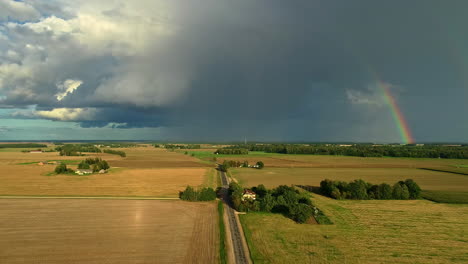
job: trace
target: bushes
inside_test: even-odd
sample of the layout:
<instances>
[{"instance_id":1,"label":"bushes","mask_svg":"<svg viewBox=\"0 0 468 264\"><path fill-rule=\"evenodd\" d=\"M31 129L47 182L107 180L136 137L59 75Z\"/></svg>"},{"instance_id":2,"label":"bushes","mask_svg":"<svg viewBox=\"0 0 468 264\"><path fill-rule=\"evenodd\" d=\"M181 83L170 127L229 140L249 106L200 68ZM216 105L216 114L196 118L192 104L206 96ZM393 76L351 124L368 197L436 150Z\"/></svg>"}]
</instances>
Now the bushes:
<instances>
[{"instance_id":1,"label":"bushes","mask_svg":"<svg viewBox=\"0 0 468 264\"><path fill-rule=\"evenodd\" d=\"M348 183L339 181L323 180L320 184L319 190L321 194L336 199L353 199L360 200L375 199L382 200L395 199L400 200L415 199L419 199L421 194L421 190L417 183L410 179L405 180L407 181L401 181L397 183L392 187L385 183L378 185L373 185L362 180L358 180Z\"/></svg>"},{"instance_id":2,"label":"bushes","mask_svg":"<svg viewBox=\"0 0 468 264\"><path fill-rule=\"evenodd\" d=\"M118 155L122 157L126 157L126 153L123 151L119 151L110 149L106 149L102 152L110 154Z\"/></svg>"},{"instance_id":3,"label":"bushes","mask_svg":"<svg viewBox=\"0 0 468 264\"><path fill-rule=\"evenodd\" d=\"M71 169L67 168L68 167L64 164L58 164L60 165L56 166L55 171L56 174L66 174L73 173L75 172Z\"/></svg>"},{"instance_id":4,"label":"bushes","mask_svg":"<svg viewBox=\"0 0 468 264\"><path fill-rule=\"evenodd\" d=\"M187 186L185 190L180 192L179 193L179 197L181 200L194 201L211 201L216 199L216 192L211 188L203 188L199 191L190 186Z\"/></svg>"},{"instance_id":5,"label":"bushes","mask_svg":"<svg viewBox=\"0 0 468 264\"><path fill-rule=\"evenodd\" d=\"M103 160L100 158L87 158L78 165L78 168L81 169L91 169L94 171L92 172L97 172L101 170L108 170L110 167L107 162L108 161Z\"/></svg>"},{"instance_id":6,"label":"bushes","mask_svg":"<svg viewBox=\"0 0 468 264\"><path fill-rule=\"evenodd\" d=\"M261 169L265 168L264 167L264 163L262 161L258 161L256 164L256 168Z\"/></svg>"},{"instance_id":7,"label":"bushes","mask_svg":"<svg viewBox=\"0 0 468 264\"><path fill-rule=\"evenodd\" d=\"M251 189L256 193L256 200L243 199L243 195L244 189L239 184L232 182L229 187L229 192L234 208L239 211L258 211L280 213L293 220L299 223L305 223L310 217L314 216L314 211L311 200L305 195L298 192L295 188L283 185L271 190L266 189L263 185L260 185Z\"/></svg>"}]
</instances>

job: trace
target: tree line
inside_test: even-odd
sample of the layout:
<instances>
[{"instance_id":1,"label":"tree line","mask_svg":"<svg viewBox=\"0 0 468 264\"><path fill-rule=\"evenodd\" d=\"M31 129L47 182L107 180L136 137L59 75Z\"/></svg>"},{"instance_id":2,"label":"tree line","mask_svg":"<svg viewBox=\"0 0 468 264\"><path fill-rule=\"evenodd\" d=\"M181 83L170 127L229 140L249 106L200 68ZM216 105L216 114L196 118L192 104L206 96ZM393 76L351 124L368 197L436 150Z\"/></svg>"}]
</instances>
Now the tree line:
<instances>
[{"instance_id":1,"label":"tree line","mask_svg":"<svg viewBox=\"0 0 468 264\"><path fill-rule=\"evenodd\" d=\"M244 193L244 188L235 182L231 182L229 186L229 193L233 206L236 210L246 212L251 211L264 212L279 213L299 223L304 223L312 217L324 224L330 224L331 222L319 209L314 206L306 193L301 193L293 187L283 185L273 189L268 189L263 185L258 185L257 187L253 187L252 190L256 195L255 200L242 197Z\"/></svg>"},{"instance_id":2,"label":"tree line","mask_svg":"<svg viewBox=\"0 0 468 264\"><path fill-rule=\"evenodd\" d=\"M210 201L215 200L217 196L215 191L213 188L207 187L197 190L190 186L187 186L185 190L180 192L179 193L179 197L181 200L192 201Z\"/></svg>"},{"instance_id":3,"label":"tree line","mask_svg":"<svg viewBox=\"0 0 468 264\"><path fill-rule=\"evenodd\" d=\"M169 149L200 149L201 147L201 145L196 144L180 145L170 144L166 144L165 143L164 148ZM159 145L155 145L155 147L159 147Z\"/></svg>"},{"instance_id":4,"label":"tree line","mask_svg":"<svg viewBox=\"0 0 468 264\"><path fill-rule=\"evenodd\" d=\"M377 185L366 182L360 179L350 182L327 180L321 181L319 190L321 194L336 199L345 199L366 200L370 199L383 200L389 200L393 199L398 200L419 199L421 196L421 189L418 184L411 179L408 179L404 181L400 181L391 186L388 184L384 183Z\"/></svg>"},{"instance_id":5,"label":"tree line","mask_svg":"<svg viewBox=\"0 0 468 264\"><path fill-rule=\"evenodd\" d=\"M264 164L262 161L258 161L255 165L251 166L248 161L242 161L244 162L232 160L224 160L224 161L219 167L220 170L224 172L227 172L228 169L232 167L237 168L241 167L246 168L253 168L262 169L264 168Z\"/></svg>"},{"instance_id":6,"label":"tree line","mask_svg":"<svg viewBox=\"0 0 468 264\"><path fill-rule=\"evenodd\" d=\"M100 149L93 145L89 144L68 144L60 146L59 146L54 149L59 152L60 156L83 156L82 152L99 153L103 152Z\"/></svg>"},{"instance_id":7,"label":"tree line","mask_svg":"<svg viewBox=\"0 0 468 264\"><path fill-rule=\"evenodd\" d=\"M100 158L88 158L84 160L78 165L78 169L92 169L93 172L98 172L101 170L108 170L110 167L107 161Z\"/></svg>"},{"instance_id":8,"label":"tree line","mask_svg":"<svg viewBox=\"0 0 468 264\"><path fill-rule=\"evenodd\" d=\"M220 148L222 149L218 149L213 153L215 154L232 155L247 155L249 152L249 150L245 148Z\"/></svg>"},{"instance_id":9,"label":"tree line","mask_svg":"<svg viewBox=\"0 0 468 264\"><path fill-rule=\"evenodd\" d=\"M106 170L110 169L110 167L107 161L103 160L100 158L87 158L79 163L78 165L78 169L90 169L94 172L92 173L98 172L101 170ZM62 163L58 165L57 165L54 171L55 171L56 174L72 174L76 172L72 169L67 167L66 164Z\"/></svg>"},{"instance_id":10,"label":"tree line","mask_svg":"<svg viewBox=\"0 0 468 264\"><path fill-rule=\"evenodd\" d=\"M431 145L418 146L416 145L383 145L375 146L373 145L359 144L348 146L344 146L328 144L326 145L321 144L315 145L281 144L251 144L247 145L240 145L236 148L244 148L250 151L261 151L270 153L293 154L335 155L366 157L400 157L423 158L465 159L468 159L468 146L453 146Z\"/></svg>"},{"instance_id":11,"label":"tree line","mask_svg":"<svg viewBox=\"0 0 468 264\"><path fill-rule=\"evenodd\" d=\"M123 151L114 150L110 149L104 149L103 152L106 153L111 154L118 155L122 157L126 157L126 153Z\"/></svg>"},{"instance_id":12,"label":"tree line","mask_svg":"<svg viewBox=\"0 0 468 264\"><path fill-rule=\"evenodd\" d=\"M28 143L19 143L17 144L0 144L0 148L45 148L48 146L44 144Z\"/></svg>"}]
</instances>

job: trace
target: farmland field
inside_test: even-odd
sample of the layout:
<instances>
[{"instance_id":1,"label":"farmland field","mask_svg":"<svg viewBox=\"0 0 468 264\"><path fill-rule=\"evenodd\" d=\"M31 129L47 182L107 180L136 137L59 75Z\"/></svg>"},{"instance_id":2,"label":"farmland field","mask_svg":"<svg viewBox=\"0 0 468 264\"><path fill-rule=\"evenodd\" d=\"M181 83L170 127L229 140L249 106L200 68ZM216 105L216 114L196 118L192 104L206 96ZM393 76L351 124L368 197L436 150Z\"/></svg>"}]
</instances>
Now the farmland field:
<instances>
[{"instance_id":1,"label":"farmland field","mask_svg":"<svg viewBox=\"0 0 468 264\"><path fill-rule=\"evenodd\" d=\"M250 213L240 216L246 233L253 260L257 263L468 263L468 239L466 235L468 231L468 205L457 205L439 204L423 200L407 201L337 201L314 194L313 202L327 214L335 225L316 225L298 224L287 218L279 215L260 213Z\"/></svg>"},{"instance_id":2,"label":"farmland field","mask_svg":"<svg viewBox=\"0 0 468 264\"><path fill-rule=\"evenodd\" d=\"M206 160L210 160L216 156L218 162L223 162L224 160L249 161L250 165L260 160L264 162L266 167L295 167L299 168L303 167L308 168L310 167L315 168L427 168L450 169L459 169L468 172L468 160L450 159L409 158L400 158L384 157L380 158L364 157L339 156L321 155L306 155L284 154L257 152L250 152L246 155L219 155L213 154L215 149L210 150L188 151L196 156L195 157Z\"/></svg>"},{"instance_id":3,"label":"farmland field","mask_svg":"<svg viewBox=\"0 0 468 264\"><path fill-rule=\"evenodd\" d=\"M400 168L265 168L261 170L244 168L231 169L231 174L242 184L246 186L255 186L259 184L263 184L268 187L274 187L280 185L292 185L290 184L319 186L320 181L327 179L346 181L351 181L357 179L362 179L375 184L386 183L393 184L398 181L410 178L415 180L423 189L429 190L452 191L464 191L468 192L468 176L450 173L438 172L418 169Z\"/></svg>"},{"instance_id":4,"label":"farmland field","mask_svg":"<svg viewBox=\"0 0 468 264\"><path fill-rule=\"evenodd\" d=\"M6 152L0 152L0 195L77 196L142 196L177 197L179 191L183 190L187 185L198 186L215 186L217 181L213 179L214 169L192 157L178 153L150 147L120 149L127 153L127 157L123 158L117 155L101 153L88 153L88 157L100 157L108 161L112 168L108 174L96 174L84 176L70 175L56 175L52 173L55 169L54 165L39 166L37 162L42 161L58 160L65 163L72 168L76 168L76 164L87 157L74 157L59 156L57 152L39 153L41 154L22 153L16 149L10 149Z\"/></svg>"},{"instance_id":5,"label":"farmland field","mask_svg":"<svg viewBox=\"0 0 468 264\"><path fill-rule=\"evenodd\" d=\"M191 203L178 201L136 200L87 200L65 199L0 199L0 263L148 263L216 263L218 259L218 235L216 203Z\"/></svg>"}]
</instances>

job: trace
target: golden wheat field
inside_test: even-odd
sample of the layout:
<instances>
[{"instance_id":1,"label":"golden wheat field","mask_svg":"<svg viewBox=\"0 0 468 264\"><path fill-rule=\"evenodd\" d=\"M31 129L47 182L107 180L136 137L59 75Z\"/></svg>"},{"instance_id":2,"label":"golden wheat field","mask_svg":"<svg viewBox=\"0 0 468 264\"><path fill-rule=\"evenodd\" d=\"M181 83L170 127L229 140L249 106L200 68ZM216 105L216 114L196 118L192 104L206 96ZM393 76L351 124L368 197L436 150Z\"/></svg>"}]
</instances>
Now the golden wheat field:
<instances>
[{"instance_id":1,"label":"golden wheat field","mask_svg":"<svg viewBox=\"0 0 468 264\"><path fill-rule=\"evenodd\" d=\"M277 214L250 213L240 216L244 227L254 263L468 263L468 205L459 205L439 204L423 200L409 201L341 201L334 200L314 194L313 202L335 223L331 225L320 225L298 224L287 218Z\"/></svg>"},{"instance_id":2,"label":"golden wheat field","mask_svg":"<svg viewBox=\"0 0 468 264\"><path fill-rule=\"evenodd\" d=\"M0 199L0 263L58 263L126 263L216 263L218 259L218 240L217 213L215 203L192 203L177 201L135 200L51 199Z\"/></svg>"},{"instance_id":3,"label":"golden wheat field","mask_svg":"<svg viewBox=\"0 0 468 264\"><path fill-rule=\"evenodd\" d=\"M59 156L57 152L50 152L37 154L27 153L21 153L19 149L8 149L0 152L0 195L53 195L61 196L65 195L74 196L142 196L177 197L179 191L183 190L187 185L198 186L216 186L214 170L195 158L178 153L150 147L120 149L127 153L126 159L116 155L102 153L94 154L89 153L85 156L73 157ZM56 165L37 165L41 161L47 161L56 160L67 163L69 167L75 169L78 163L88 157L99 157L108 161L111 166L109 173L80 176L76 175L57 175L53 173Z\"/></svg>"}]
</instances>

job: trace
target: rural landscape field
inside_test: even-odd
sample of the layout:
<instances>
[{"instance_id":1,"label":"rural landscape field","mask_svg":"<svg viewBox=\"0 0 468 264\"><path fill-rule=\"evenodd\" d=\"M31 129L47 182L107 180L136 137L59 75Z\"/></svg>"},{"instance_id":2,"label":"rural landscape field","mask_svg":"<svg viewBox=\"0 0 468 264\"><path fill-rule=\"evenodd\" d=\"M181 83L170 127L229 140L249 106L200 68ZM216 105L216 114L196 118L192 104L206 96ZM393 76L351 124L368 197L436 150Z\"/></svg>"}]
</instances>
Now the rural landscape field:
<instances>
[{"instance_id":1,"label":"rural landscape field","mask_svg":"<svg viewBox=\"0 0 468 264\"><path fill-rule=\"evenodd\" d=\"M144 0L0 0L0 264L270 264L402 264L468 264L468 12L468 1L414 0L298 0L294 1Z\"/></svg>"},{"instance_id":2,"label":"rural landscape field","mask_svg":"<svg viewBox=\"0 0 468 264\"><path fill-rule=\"evenodd\" d=\"M0 230L6 239L0 258L5 263L33 263L37 261L47 263L101 263L105 260L109 263L187 263L244 263L236 250L236 241L233 236L237 231L244 237L246 262L258 263L465 263L468 259L466 234L468 230L468 179L463 170L468 163L462 159L393 158L282 154L252 151L245 154L222 154L211 145L124 143L113 143L114 148L98 144L99 153L83 152L76 156L61 155L58 151L68 144L39 143L48 146L39 152L30 148L8 148L8 144L3 144L0 153L0 167L7 172L0 175L1 205ZM238 224L229 220L229 198L218 197L227 203L221 212L214 202L187 202L183 192L188 185L196 189L222 187L225 180L249 188L260 185L273 189L279 186L290 186L304 196L329 219L327 224L318 218L300 224L283 214L251 211L236 216ZM336 200L308 190L318 188L324 179L347 181L361 179L373 184L386 183L390 184L412 178L421 188L421 198L414 200ZM61 163L78 172L82 162L90 157L106 160L110 167L106 172L81 175L74 173L56 173L54 169ZM94 148L91 144L73 143L72 148ZM242 164L226 167L226 180L222 172L224 164ZM230 150L234 146L222 145L220 149ZM259 169L252 165L261 162L265 165ZM240 231L232 229L235 225L242 227ZM45 253L53 248L53 253Z\"/></svg>"}]
</instances>

